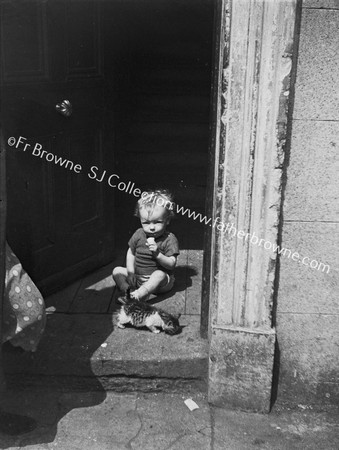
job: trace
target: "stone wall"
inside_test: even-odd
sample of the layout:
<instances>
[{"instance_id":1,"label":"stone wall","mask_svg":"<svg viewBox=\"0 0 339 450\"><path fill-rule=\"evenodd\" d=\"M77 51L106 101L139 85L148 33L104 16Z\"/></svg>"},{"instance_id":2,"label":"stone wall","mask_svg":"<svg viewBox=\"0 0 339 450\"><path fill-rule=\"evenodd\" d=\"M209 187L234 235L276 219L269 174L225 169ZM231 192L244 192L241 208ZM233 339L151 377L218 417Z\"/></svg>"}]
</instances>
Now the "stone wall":
<instances>
[{"instance_id":1,"label":"stone wall","mask_svg":"<svg viewBox=\"0 0 339 450\"><path fill-rule=\"evenodd\" d=\"M339 0L304 0L302 7L301 23L290 153L287 158L287 178L283 214L282 246L309 258L305 262L309 264L312 259L326 264L331 268L312 268L285 256L280 257L280 271L276 318L277 336L280 353L279 384L278 398L289 403L326 402L334 403L339 401L339 279L338 275L339 219L338 203L339 157L339 60L338 56L339 40Z\"/></svg>"}]
</instances>

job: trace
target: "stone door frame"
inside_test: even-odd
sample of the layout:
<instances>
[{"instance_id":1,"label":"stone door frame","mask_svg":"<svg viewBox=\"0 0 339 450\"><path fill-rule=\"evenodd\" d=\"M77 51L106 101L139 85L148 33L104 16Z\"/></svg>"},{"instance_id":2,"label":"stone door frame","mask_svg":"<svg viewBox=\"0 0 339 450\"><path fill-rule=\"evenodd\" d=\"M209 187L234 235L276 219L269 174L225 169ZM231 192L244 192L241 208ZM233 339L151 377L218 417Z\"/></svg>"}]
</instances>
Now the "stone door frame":
<instances>
[{"instance_id":1,"label":"stone door frame","mask_svg":"<svg viewBox=\"0 0 339 450\"><path fill-rule=\"evenodd\" d=\"M202 311L202 330L206 330L210 342L209 355L208 396L211 403L221 406L268 412L271 405L276 334L272 316L276 278L277 256L276 246L279 241L279 233L284 156L287 133L293 54L297 40L296 27L301 0L217 0L216 9L217 56L215 65L214 108L213 114L210 189L210 215L213 221L208 231L205 247Z\"/></svg>"}]
</instances>

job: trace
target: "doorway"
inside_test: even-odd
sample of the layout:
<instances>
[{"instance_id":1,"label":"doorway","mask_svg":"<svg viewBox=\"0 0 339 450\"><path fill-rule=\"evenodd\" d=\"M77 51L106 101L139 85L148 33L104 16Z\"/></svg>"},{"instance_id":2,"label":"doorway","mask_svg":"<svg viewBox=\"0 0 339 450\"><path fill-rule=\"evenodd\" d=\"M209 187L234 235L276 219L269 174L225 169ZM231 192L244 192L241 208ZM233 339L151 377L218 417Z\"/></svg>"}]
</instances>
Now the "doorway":
<instances>
[{"instance_id":1,"label":"doorway","mask_svg":"<svg viewBox=\"0 0 339 450\"><path fill-rule=\"evenodd\" d=\"M15 144L8 149L8 239L29 273L45 295L56 291L113 260L127 246L128 238L139 225L133 214L136 198L122 186L133 185L141 190L154 187L165 187L172 191L181 211L171 225L171 230L178 237L185 265L192 258L197 260L201 270L204 227L197 215L205 211L208 159L213 21L213 2L209 0L193 1L98 1L16 2L9 0L1 5L3 54L2 89L3 122L6 139L15 138ZM71 103L70 115L64 114L59 107L65 99ZM67 168L55 162L58 156L69 162ZM114 188L107 178L112 175L117 182ZM193 293L200 298L201 271L199 289ZM73 170L76 164L81 166L79 173ZM189 212L196 213L189 219Z\"/></svg>"},{"instance_id":2,"label":"doorway","mask_svg":"<svg viewBox=\"0 0 339 450\"><path fill-rule=\"evenodd\" d=\"M208 159L213 20L213 3L209 1L154 1L109 2L105 7L105 49L106 69L111 75L113 91L111 109L116 111L117 145L115 155L116 169L123 182L133 181L141 190L154 187L167 187L173 194L177 203L201 214L205 208ZM116 194L116 207L119 233L124 232L124 242L138 226L138 221L132 219L136 198L118 190ZM202 249L203 226L197 226L192 219L177 215L177 219L171 224L182 248L192 247ZM110 26L117 16L120 29ZM187 228L194 230L188 243Z\"/></svg>"}]
</instances>

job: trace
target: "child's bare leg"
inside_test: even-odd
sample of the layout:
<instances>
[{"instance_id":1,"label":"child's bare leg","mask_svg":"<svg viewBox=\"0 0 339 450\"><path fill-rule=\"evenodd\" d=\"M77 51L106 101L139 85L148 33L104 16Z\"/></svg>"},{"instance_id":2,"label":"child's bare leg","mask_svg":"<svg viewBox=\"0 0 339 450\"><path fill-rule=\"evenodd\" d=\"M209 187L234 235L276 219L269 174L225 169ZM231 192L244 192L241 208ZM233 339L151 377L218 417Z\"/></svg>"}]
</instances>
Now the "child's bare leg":
<instances>
[{"instance_id":1,"label":"child's bare leg","mask_svg":"<svg viewBox=\"0 0 339 450\"><path fill-rule=\"evenodd\" d=\"M131 296L136 299L141 300L156 291L157 291L160 286L164 284L167 280L167 274L164 272L160 270L156 270L156 271L152 273L149 279L138 288L138 289L131 293Z\"/></svg>"},{"instance_id":2,"label":"child's bare leg","mask_svg":"<svg viewBox=\"0 0 339 450\"><path fill-rule=\"evenodd\" d=\"M119 289L124 292L125 291L129 288L129 285L127 281L127 269L124 267L118 266L114 268L112 275L115 282Z\"/></svg>"}]
</instances>

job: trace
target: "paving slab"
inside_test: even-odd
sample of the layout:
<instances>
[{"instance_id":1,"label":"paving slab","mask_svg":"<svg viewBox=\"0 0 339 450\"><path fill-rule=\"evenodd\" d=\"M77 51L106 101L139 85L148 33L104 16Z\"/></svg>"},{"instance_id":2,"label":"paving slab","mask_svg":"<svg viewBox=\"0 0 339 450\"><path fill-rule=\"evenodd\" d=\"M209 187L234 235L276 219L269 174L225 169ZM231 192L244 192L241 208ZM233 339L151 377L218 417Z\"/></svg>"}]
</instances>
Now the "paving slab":
<instances>
[{"instance_id":1,"label":"paving slab","mask_svg":"<svg viewBox=\"0 0 339 450\"><path fill-rule=\"evenodd\" d=\"M199 316L182 316L180 322L183 328L180 334L173 336L163 333L155 334L146 329L136 329L130 326L120 330L116 325L116 316L109 314L63 314L55 313L48 315L46 331L37 351L33 353L4 352L4 366L8 379L14 379L23 386L25 382L33 383L34 377L40 385L45 377L62 380L63 376L69 381L78 377L77 384L90 382L90 386L100 385L100 378L104 377L105 385L108 389L107 378L111 378L114 384L114 377L119 377L120 389L123 377L130 377L142 379L205 380L207 373L207 357L208 345L206 340L199 338ZM130 388L131 383L126 379L126 389Z\"/></svg>"},{"instance_id":2,"label":"paving slab","mask_svg":"<svg viewBox=\"0 0 339 450\"><path fill-rule=\"evenodd\" d=\"M250 449L273 450L336 450L339 446L339 411L335 409L324 411L314 411L303 405L294 410L276 408L268 415L221 409L209 405L204 394L196 394L192 398L199 407L192 412L183 401L190 397L190 393L176 394L154 394L102 392L73 392L65 393L40 389L8 391L2 401L2 408L8 412L25 414L36 420L36 428L28 433L14 436L10 436L0 431L0 449L17 450L23 448L34 450L159 450L246 450Z\"/></svg>"}]
</instances>

